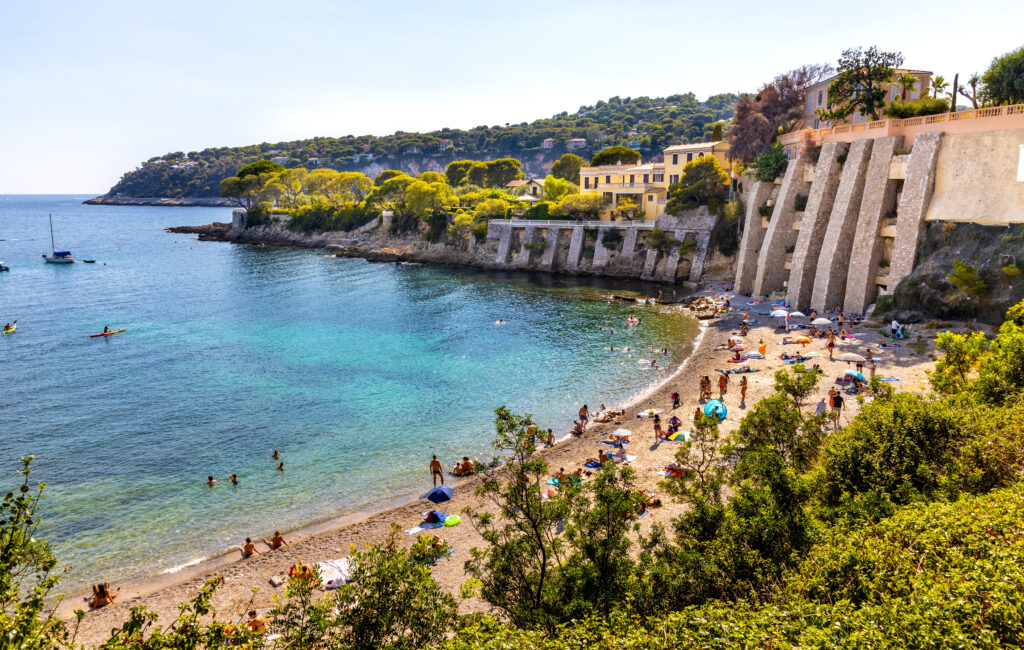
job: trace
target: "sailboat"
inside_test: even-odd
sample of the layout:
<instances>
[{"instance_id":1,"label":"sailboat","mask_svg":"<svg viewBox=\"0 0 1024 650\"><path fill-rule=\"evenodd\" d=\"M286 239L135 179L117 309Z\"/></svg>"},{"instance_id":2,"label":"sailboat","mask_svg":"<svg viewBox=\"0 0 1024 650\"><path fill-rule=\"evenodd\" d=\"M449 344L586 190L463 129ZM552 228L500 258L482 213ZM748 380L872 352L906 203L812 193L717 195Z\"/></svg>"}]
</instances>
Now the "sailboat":
<instances>
[{"instance_id":1,"label":"sailboat","mask_svg":"<svg viewBox=\"0 0 1024 650\"><path fill-rule=\"evenodd\" d=\"M42 256L46 263L59 264L69 264L75 262L75 258L72 256L70 251L56 251L54 240L52 218L52 213L49 216L50 223L52 256L48 256L44 254Z\"/></svg>"}]
</instances>

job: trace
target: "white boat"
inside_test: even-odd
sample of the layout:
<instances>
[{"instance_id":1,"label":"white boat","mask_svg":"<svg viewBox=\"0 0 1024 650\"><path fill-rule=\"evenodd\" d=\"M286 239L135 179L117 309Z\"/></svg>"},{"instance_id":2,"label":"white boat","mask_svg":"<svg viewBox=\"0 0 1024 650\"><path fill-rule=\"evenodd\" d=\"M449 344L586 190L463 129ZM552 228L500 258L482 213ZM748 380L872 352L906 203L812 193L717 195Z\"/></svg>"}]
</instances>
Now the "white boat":
<instances>
[{"instance_id":1,"label":"white boat","mask_svg":"<svg viewBox=\"0 0 1024 650\"><path fill-rule=\"evenodd\" d=\"M72 256L70 251L56 251L54 241L52 219L52 214L50 214L51 245L52 255L48 256L44 254L42 256L46 263L59 264L70 264L75 262L75 258Z\"/></svg>"}]
</instances>

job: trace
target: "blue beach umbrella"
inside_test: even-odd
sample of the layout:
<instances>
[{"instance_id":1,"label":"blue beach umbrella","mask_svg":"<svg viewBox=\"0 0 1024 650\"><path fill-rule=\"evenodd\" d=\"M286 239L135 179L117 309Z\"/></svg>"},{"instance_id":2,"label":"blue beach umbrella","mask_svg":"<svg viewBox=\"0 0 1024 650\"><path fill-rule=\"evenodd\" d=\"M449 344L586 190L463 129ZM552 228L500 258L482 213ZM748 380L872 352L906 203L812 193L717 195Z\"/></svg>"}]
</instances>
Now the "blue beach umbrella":
<instances>
[{"instance_id":1,"label":"blue beach umbrella","mask_svg":"<svg viewBox=\"0 0 1024 650\"><path fill-rule=\"evenodd\" d=\"M861 381L866 381L866 378L864 374L860 372L852 370L848 370L845 374L850 377L856 378Z\"/></svg>"},{"instance_id":2,"label":"blue beach umbrella","mask_svg":"<svg viewBox=\"0 0 1024 650\"><path fill-rule=\"evenodd\" d=\"M705 404L704 411L705 416L714 417L722 421L727 415L727 410L724 404L718 400L710 400Z\"/></svg>"},{"instance_id":3,"label":"blue beach umbrella","mask_svg":"<svg viewBox=\"0 0 1024 650\"><path fill-rule=\"evenodd\" d=\"M436 504L450 500L453 495L453 488L446 486L440 486L434 488L430 491L419 498L423 499L427 499Z\"/></svg>"}]
</instances>

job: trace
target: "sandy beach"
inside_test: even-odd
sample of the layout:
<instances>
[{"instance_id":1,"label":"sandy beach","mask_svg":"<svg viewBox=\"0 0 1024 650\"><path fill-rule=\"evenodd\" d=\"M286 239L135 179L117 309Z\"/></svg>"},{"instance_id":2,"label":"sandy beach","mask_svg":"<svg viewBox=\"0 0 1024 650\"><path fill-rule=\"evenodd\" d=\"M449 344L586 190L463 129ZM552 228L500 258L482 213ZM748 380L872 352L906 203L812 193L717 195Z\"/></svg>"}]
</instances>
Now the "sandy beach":
<instances>
[{"instance_id":1,"label":"sandy beach","mask_svg":"<svg viewBox=\"0 0 1024 650\"><path fill-rule=\"evenodd\" d=\"M756 372L745 375L749 382L746 405L740 405L738 376L732 375L724 402L730 412L720 427L725 433L735 428L747 409L771 392L774 371L787 365L778 355L800 351L801 345L780 345L784 335L781 319L767 317L768 303L750 305L750 299L724 292L717 285L703 289L702 296L720 294L730 299L733 311L706 322L691 354L660 384L631 403L611 406L626 409L626 414L608 423L591 425L582 436L567 439L542 452L555 472L561 467L572 471L588 458L596 455L610 432L623 427L634 432L628 449L637 477L637 486L660 496L666 505L640 520L643 532L656 522L666 523L682 512L683 505L673 502L658 485L663 478L657 473L673 459L680 446L670 443L655 444L652 419L637 419L636 413L652 408L661 410L664 424L675 413L683 422L682 428L687 431L698 403L699 381L704 374L712 377L714 397L718 396L716 369L733 367L726 361L733 353L714 349L738 332L746 308L752 323L746 341L753 351L762 338L767 345L766 359L747 362ZM193 597L201 584L219 572L225 580L212 601L219 619L241 615L251 602L262 614L273 607L272 596L283 594L283 587L273 587L271 578L284 575L290 565L342 558L350 554L350 545L382 542L394 524L405 530L418 524L430 504L405 498L381 506L381 511L354 514L286 535L291 545L271 553L260 543L262 554L243 561L236 552L136 585L123 585L116 604L85 615L78 640L96 645L127 617L130 607L142 605L161 614L157 624L168 625L177 614L177 605ZM887 340L888 325L881 328L854 327L857 337L839 342L834 353L871 351L878 363L876 375L895 379L891 385L900 390L925 390L926 371L931 369L935 330L924 325L911 328L901 347L880 349L879 343ZM443 529L443 538L457 550L434 567L433 575L444 588L457 596L465 577L463 566L470 548L480 545L480 538L466 521L459 526ZM854 364L829 360L824 340L816 340L801 351L821 354L806 364L819 363L824 373L809 409ZM473 492L477 480L446 478L455 488L455 498L437 508L448 513L485 507ZM425 453L422 476L410 477L410 494L428 490L431 485ZM66 599L59 609L64 617L84 605L80 594ZM841 420L846 423L860 408L854 396L844 394L846 406ZM471 599L460 601L461 612L486 611L486 602ZM672 410L671 392L680 393L681 407ZM594 394L587 403L595 411L603 396ZM442 458L446 469L458 459ZM411 544L415 538L403 533L401 537ZM941 323L941 331L955 324ZM260 589L253 599L252 588Z\"/></svg>"}]
</instances>

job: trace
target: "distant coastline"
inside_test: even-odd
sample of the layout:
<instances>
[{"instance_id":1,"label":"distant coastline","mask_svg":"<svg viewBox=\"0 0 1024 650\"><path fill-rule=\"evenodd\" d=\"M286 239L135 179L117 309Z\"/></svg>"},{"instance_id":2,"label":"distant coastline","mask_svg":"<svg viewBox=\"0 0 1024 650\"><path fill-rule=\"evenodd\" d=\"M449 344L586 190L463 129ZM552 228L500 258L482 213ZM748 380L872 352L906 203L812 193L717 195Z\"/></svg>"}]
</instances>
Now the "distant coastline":
<instances>
[{"instance_id":1,"label":"distant coastline","mask_svg":"<svg viewBox=\"0 0 1024 650\"><path fill-rule=\"evenodd\" d=\"M177 198L155 197L138 197L103 195L82 202L89 205L151 206L178 207L236 207L238 202L234 199L219 197L185 197Z\"/></svg>"}]
</instances>

